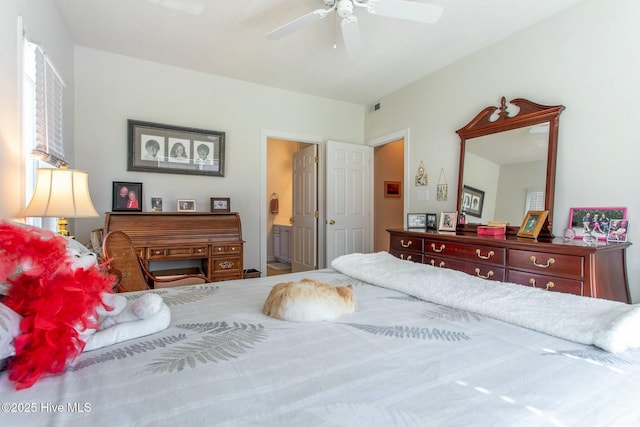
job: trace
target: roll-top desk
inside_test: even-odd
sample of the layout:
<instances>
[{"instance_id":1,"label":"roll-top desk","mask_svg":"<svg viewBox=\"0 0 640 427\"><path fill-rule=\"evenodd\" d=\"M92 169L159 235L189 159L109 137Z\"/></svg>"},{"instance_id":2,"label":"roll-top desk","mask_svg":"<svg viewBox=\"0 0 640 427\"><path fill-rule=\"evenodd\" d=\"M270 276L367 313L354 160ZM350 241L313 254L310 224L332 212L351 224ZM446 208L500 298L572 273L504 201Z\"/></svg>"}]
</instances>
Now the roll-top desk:
<instances>
[{"instance_id":1,"label":"roll-top desk","mask_svg":"<svg viewBox=\"0 0 640 427\"><path fill-rule=\"evenodd\" d=\"M537 241L511 236L485 237L474 234L453 234L396 229L390 229L390 253L396 257L417 262L461 271L487 279L510 282L560 292L630 303L626 269L625 250L631 243L615 243L599 242L597 246L587 246L580 240L566 242L561 238Z\"/></svg>"},{"instance_id":2,"label":"roll-top desk","mask_svg":"<svg viewBox=\"0 0 640 427\"><path fill-rule=\"evenodd\" d=\"M151 261L162 261L196 259L202 260L203 271L210 281L241 279L243 275L243 243L240 217L238 213L221 213L145 212L106 212L104 234L116 230L124 231L132 240L140 258L147 264Z\"/></svg>"}]
</instances>

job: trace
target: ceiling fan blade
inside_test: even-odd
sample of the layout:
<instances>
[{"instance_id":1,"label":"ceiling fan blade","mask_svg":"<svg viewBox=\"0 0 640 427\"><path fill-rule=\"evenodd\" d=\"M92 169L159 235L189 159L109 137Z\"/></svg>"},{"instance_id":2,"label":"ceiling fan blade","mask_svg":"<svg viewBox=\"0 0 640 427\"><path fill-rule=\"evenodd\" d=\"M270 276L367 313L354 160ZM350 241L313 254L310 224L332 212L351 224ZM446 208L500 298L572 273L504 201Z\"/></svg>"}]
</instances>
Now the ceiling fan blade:
<instances>
[{"instance_id":1,"label":"ceiling fan blade","mask_svg":"<svg viewBox=\"0 0 640 427\"><path fill-rule=\"evenodd\" d=\"M426 3L419 3L411 1L401 0L369 0L370 2L367 8L370 13L382 16L408 20L426 23L434 23L438 21L442 15L444 9L440 6Z\"/></svg>"},{"instance_id":2,"label":"ceiling fan blade","mask_svg":"<svg viewBox=\"0 0 640 427\"><path fill-rule=\"evenodd\" d=\"M361 56L362 48L362 43L358 20L354 15L342 18L341 27L345 49L348 57L351 59L356 59Z\"/></svg>"},{"instance_id":3,"label":"ceiling fan blade","mask_svg":"<svg viewBox=\"0 0 640 427\"><path fill-rule=\"evenodd\" d=\"M324 9L318 9L285 24L266 34L266 37L271 40L277 40L289 34L305 27L326 17L329 12L334 8L326 10Z\"/></svg>"}]
</instances>

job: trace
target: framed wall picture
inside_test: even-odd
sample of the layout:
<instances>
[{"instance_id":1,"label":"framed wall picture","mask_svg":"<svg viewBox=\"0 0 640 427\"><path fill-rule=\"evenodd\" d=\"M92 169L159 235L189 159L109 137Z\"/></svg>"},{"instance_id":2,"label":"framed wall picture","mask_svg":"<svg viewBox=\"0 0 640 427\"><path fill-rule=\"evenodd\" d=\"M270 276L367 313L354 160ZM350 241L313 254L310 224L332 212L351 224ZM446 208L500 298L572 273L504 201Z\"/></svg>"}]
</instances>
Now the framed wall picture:
<instances>
[{"instance_id":1,"label":"framed wall picture","mask_svg":"<svg viewBox=\"0 0 640 427\"><path fill-rule=\"evenodd\" d=\"M142 188L143 184L138 182L119 182L113 181L112 204L112 211L142 211Z\"/></svg>"},{"instance_id":2,"label":"framed wall picture","mask_svg":"<svg viewBox=\"0 0 640 427\"><path fill-rule=\"evenodd\" d=\"M589 234L595 237L599 240L608 240L608 236L612 220L627 219L627 207L572 207L570 210L568 228L575 232L575 239L583 239L585 235Z\"/></svg>"},{"instance_id":3,"label":"framed wall picture","mask_svg":"<svg viewBox=\"0 0 640 427\"><path fill-rule=\"evenodd\" d=\"M230 198L213 197L212 199L211 197L211 212L230 212Z\"/></svg>"},{"instance_id":4,"label":"framed wall picture","mask_svg":"<svg viewBox=\"0 0 640 427\"><path fill-rule=\"evenodd\" d=\"M427 213L427 230L437 230L438 227L437 216L435 213Z\"/></svg>"},{"instance_id":5,"label":"framed wall picture","mask_svg":"<svg viewBox=\"0 0 640 427\"><path fill-rule=\"evenodd\" d=\"M384 181L384 197L400 198L401 196L401 182L399 181Z\"/></svg>"},{"instance_id":6,"label":"framed wall picture","mask_svg":"<svg viewBox=\"0 0 640 427\"><path fill-rule=\"evenodd\" d=\"M482 217L482 213L484 200L484 191L474 188L469 186L463 185L461 200L462 213L464 213L476 217Z\"/></svg>"},{"instance_id":7,"label":"framed wall picture","mask_svg":"<svg viewBox=\"0 0 640 427\"><path fill-rule=\"evenodd\" d=\"M422 229L426 230L427 226L427 213L408 213L407 216L407 229Z\"/></svg>"},{"instance_id":8,"label":"framed wall picture","mask_svg":"<svg viewBox=\"0 0 640 427\"><path fill-rule=\"evenodd\" d=\"M179 199L177 202L177 211L180 212L196 212L196 201L191 199Z\"/></svg>"},{"instance_id":9,"label":"framed wall picture","mask_svg":"<svg viewBox=\"0 0 640 427\"><path fill-rule=\"evenodd\" d=\"M151 211L154 212L162 212L163 208L163 201L162 197L152 197L151 200Z\"/></svg>"},{"instance_id":10,"label":"framed wall picture","mask_svg":"<svg viewBox=\"0 0 640 427\"><path fill-rule=\"evenodd\" d=\"M184 127L132 120L128 120L128 170L133 171L220 176L224 176L225 156L225 132Z\"/></svg>"},{"instance_id":11,"label":"framed wall picture","mask_svg":"<svg viewBox=\"0 0 640 427\"><path fill-rule=\"evenodd\" d=\"M531 210L527 212L527 213L522 223L520 228L517 233L517 237L523 237L536 239L540 232L548 215L548 211L535 211Z\"/></svg>"},{"instance_id":12,"label":"framed wall picture","mask_svg":"<svg viewBox=\"0 0 640 427\"><path fill-rule=\"evenodd\" d=\"M441 212L440 220L438 230L440 231L455 232L457 224L458 212L454 211L455 212Z\"/></svg>"}]
</instances>

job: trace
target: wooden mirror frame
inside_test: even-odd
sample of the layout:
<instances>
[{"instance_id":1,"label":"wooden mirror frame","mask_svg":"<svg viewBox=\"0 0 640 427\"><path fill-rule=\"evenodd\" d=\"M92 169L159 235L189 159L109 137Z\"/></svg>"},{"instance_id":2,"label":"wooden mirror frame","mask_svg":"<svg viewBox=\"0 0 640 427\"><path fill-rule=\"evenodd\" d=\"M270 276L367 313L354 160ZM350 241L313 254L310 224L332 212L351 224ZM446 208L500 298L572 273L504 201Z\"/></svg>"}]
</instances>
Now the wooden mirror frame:
<instances>
[{"instance_id":1,"label":"wooden mirror frame","mask_svg":"<svg viewBox=\"0 0 640 427\"><path fill-rule=\"evenodd\" d=\"M540 234L541 237L552 237L553 211L555 188L556 164L559 122L559 115L566 108L562 105L548 106L537 104L522 98L513 99L508 103L514 105L520 109L516 114L510 115L505 97L501 97L500 107L490 106L485 108L466 125L455 132L460 136L460 151L457 198L457 211L462 212L461 208L466 141L469 139L511 130L549 122L549 137L547 151L547 162L545 196L545 208L549 213L545 224ZM475 232L478 224L460 224L456 229L460 232ZM507 227L507 235L516 235L520 225ZM491 120L494 113L498 110L496 119Z\"/></svg>"}]
</instances>

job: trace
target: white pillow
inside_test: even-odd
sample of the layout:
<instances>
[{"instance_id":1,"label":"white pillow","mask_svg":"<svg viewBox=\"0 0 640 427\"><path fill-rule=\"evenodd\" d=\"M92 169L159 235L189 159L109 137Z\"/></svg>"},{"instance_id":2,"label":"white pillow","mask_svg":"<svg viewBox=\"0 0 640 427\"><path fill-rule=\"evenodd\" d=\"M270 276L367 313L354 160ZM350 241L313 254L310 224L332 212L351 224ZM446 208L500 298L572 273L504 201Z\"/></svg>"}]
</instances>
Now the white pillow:
<instances>
[{"instance_id":1,"label":"white pillow","mask_svg":"<svg viewBox=\"0 0 640 427\"><path fill-rule=\"evenodd\" d=\"M0 302L0 364L3 359L10 357L15 354L13 343L14 338L19 335L20 330L19 327L22 317L10 308Z\"/></svg>"}]
</instances>

